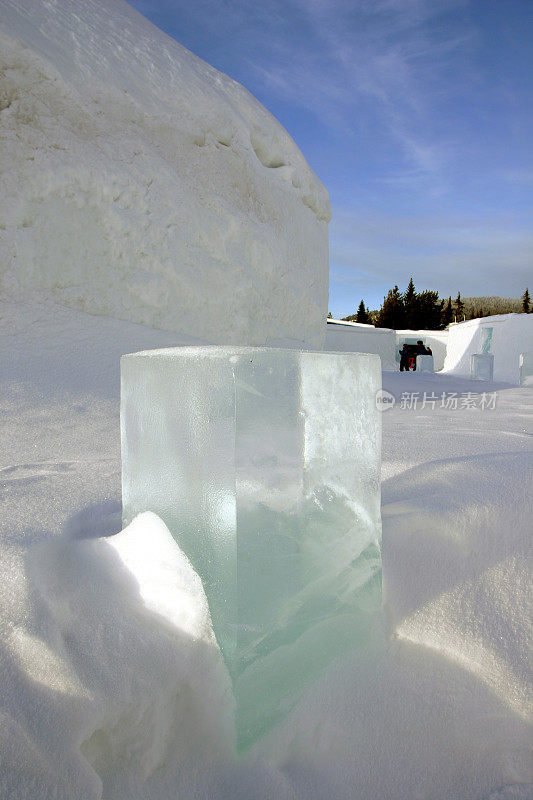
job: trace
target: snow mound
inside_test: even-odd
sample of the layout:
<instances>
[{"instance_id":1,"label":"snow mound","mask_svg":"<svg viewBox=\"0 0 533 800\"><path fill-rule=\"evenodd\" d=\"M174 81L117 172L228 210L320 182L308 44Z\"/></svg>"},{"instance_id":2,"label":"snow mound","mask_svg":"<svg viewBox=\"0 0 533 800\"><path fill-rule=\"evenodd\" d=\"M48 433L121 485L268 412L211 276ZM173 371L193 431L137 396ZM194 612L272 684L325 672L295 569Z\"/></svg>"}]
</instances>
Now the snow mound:
<instances>
[{"instance_id":1,"label":"snow mound","mask_svg":"<svg viewBox=\"0 0 533 800\"><path fill-rule=\"evenodd\" d=\"M328 295L328 222L331 215L328 195L285 130L243 87L214 69L153 26L122 0L109 4L99 0L0 0L0 138L0 178L3 190L0 205L0 289L8 296L26 300L32 292L75 308L196 336L212 343L265 345L273 337L321 347Z\"/></svg>"},{"instance_id":2,"label":"snow mound","mask_svg":"<svg viewBox=\"0 0 533 800\"><path fill-rule=\"evenodd\" d=\"M233 752L233 702L227 674L214 638L206 599L200 580L160 519L149 513L141 515L117 536L91 540L59 537L28 550L25 569L32 592L29 615L13 626L7 642L11 672L3 686L4 706L12 712L4 717L12 744L18 752L19 769L10 768L0 780L3 797L30 796L28 787L33 785L36 798L88 799L112 796L115 782L142 783L168 762L186 761L193 753L214 761Z\"/></svg>"},{"instance_id":3,"label":"snow mound","mask_svg":"<svg viewBox=\"0 0 533 800\"><path fill-rule=\"evenodd\" d=\"M533 634L532 622L523 616L531 601L530 571L531 547L530 493L533 482L531 453L489 454L444 460L412 469L384 485L384 527L390 532L388 548L384 548L384 605L389 624L399 638L433 649L471 673L516 714L526 719L533 717L533 673L529 656ZM416 583L406 593L405 580L409 570L417 575Z\"/></svg>"}]
</instances>

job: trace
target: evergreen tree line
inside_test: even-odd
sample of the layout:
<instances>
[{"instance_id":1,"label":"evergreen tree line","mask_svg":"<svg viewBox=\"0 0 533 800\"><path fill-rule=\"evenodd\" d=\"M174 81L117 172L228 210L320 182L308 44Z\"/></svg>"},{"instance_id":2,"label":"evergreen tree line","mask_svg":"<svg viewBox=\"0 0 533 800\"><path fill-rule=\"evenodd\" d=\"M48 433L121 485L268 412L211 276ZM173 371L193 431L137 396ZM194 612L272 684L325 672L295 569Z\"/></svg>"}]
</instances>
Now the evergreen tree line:
<instances>
[{"instance_id":1,"label":"evergreen tree line","mask_svg":"<svg viewBox=\"0 0 533 800\"><path fill-rule=\"evenodd\" d=\"M532 311L530 295L527 287L521 299L509 299L497 297L461 298L460 291L456 298L440 299L437 291L430 290L416 291L412 276L406 290L402 294L397 285L389 290L380 309L375 311L370 311L361 300L357 313L344 318L345 321L354 321L386 328L419 330L417 329L434 330L444 329L452 322L499 314L518 312L528 313Z\"/></svg>"},{"instance_id":2,"label":"evergreen tree line","mask_svg":"<svg viewBox=\"0 0 533 800\"><path fill-rule=\"evenodd\" d=\"M528 310L524 313L529 313L531 306L528 289L524 294L521 298L503 298L495 296L475 297L467 297L463 298L465 319L470 319L499 314L516 313L524 312L524 298L527 291L527 300Z\"/></svg>"}]
</instances>

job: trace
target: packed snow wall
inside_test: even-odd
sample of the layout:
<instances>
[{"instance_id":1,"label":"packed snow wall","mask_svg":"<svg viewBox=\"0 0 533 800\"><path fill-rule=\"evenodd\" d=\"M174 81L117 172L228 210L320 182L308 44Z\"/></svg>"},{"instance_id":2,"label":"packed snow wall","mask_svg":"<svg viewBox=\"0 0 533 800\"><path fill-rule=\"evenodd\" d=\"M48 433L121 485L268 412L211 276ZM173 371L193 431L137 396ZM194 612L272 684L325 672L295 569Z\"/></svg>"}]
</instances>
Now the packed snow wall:
<instances>
[{"instance_id":1,"label":"packed snow wall","mask_svg":"<svg viewBox=\"0 0 533 800\"><path fill-rule=\"evenodd\" d=\"M396 368L395 359L396 336L394 331L390 329L378 328L369 325L333 320L328 320L326 328L326 338L324 347L325 351L340 352L354 352L376 354L380 356L382 369L390 370Z\"/></svg>"},{"instance_id":2,"label":"packed snow wall","mask_svg":"<svg viewBox=\"0 0 533 800\"><path fill-rule=\"evenodd\" d=\"M328 222L331 215L328 195L285 130L243 87L205 63L153 26L122 0L110 4L100 0L0 0L0 137L0 178L3 192L0 201L0 292L17 299L28 297L30 291L75 308L181 332L188 331L206 342L265 345L272 338L322 347L328 295Z\"/></svg>"},{"instance_id":3,"label":"packed snow wall","mask_svg":"<svg viewBox=\"0 0 533 800\"><path fill-rule=\"evenodd\" d=\"M449 326L448 343L444 370L459 375L470 376L470 356L477 353L488 353L494 355L494 380L516 384L519 380L519 357L521 353L533 350L533 315L519 314L505 314L471 320Z\"/></svg>"}]
</instances>

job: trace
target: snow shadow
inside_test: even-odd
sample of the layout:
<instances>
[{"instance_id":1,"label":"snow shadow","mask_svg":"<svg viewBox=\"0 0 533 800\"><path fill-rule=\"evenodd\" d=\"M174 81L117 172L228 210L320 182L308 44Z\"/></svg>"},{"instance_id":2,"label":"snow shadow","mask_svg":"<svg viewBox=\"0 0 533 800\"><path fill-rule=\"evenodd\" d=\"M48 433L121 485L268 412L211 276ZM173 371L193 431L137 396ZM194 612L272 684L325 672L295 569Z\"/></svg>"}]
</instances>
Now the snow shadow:
<instances>
[{"instance_id":1,"label":"snow shadow","mask_svg":"<svg viewBox=\"0 0 533 800\"><path fill-rule=\"evenodd\" d=\"M92 539L105 538L116 534L122 530L122 502L115 500L107 500L87 506L70 516L64 524L62 530L64 536L69 539Z\"/></svg>"},{"instance_id":2,"label":"snow shadow","mask_svg":"<svg viewBox=\"0 0 533 800\"><path fill-rule=\"evenodd\" d=\"M388 591L393 591L395 598L394 604L397 621L423 605L469 574L478 574L512 555L526 557L530 552L529 529L532 511L533 463L530 452L518 453L496 453L446 459L422 464L384 481L382 486L383 546L384 569ZM401 583L407 578L404 569L417 574L408 591L401 591ZM418 570L416 566L423 563L425 568ZM395 585L396 574L400 583Z\"/></svg>"},{"instance_id":3,"label":"snow shadow","mask_svg":"<svg viewBox=\"0 0 533 800\"><path fill-rule=\"evenodd\" d=\"M34 396L40 404L43 395L71 403L77 400L88 406L95 397L116 402L120 394L120 358L123 354L148 349L203 343L198 337L155 329L143 325L66 308L41 299L33 303L0 303L2 322L0 329L0 348L2 352L2 381L6 383L21 383L26 386L25 401Z\"/></svg>"}]
</instances>

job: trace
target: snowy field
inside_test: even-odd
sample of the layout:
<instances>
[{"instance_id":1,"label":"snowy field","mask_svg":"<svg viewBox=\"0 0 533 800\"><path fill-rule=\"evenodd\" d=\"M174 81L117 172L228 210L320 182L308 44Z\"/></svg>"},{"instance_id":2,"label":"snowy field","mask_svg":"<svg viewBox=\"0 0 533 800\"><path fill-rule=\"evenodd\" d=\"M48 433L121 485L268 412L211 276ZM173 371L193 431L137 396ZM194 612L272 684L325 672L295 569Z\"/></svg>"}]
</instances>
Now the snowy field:
<instances>
[{"instance_id":1,"label":"snowy field","mask_svg":"<svg viewBox=\"0 0 533 800\"><path fill-rule=\"evenodd\" d=\"M143 516L119 536L120 520L119 356L125 352L186 342L182 336L55 306L0 303L2 539L0 581L0 797L6 800L170 800L174 798L316 800L522 800L533 798L529 594L528 572L532 510L533 390L499 383L481 384L440 374L384 373L384 387L397 401L383 413L383 548L384 626L372 653L335 662L307 693L287 719L240 760L233 751L230 686L212 633L201 584L157 517Z\"/></svg>"}]
</instances>

